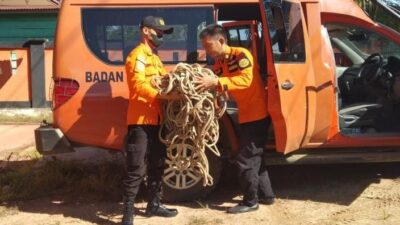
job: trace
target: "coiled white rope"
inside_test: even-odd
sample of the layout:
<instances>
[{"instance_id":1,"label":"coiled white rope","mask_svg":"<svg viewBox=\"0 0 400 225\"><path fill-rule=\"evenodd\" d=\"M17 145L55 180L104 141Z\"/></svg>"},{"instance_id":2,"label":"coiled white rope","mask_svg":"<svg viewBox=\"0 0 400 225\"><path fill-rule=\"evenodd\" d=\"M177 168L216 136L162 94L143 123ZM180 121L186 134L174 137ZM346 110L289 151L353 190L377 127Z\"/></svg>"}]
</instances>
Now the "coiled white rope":
<instances>
[{"instance_id":1,"label":"coiled white rope","mask_svg":"<svg viewBox=\"0 0 400 225\"><path fill-rule=\"evenodd\" d=\"M179 63L172 72L162 77L155 77L152 82L156 85L161 95L166 95L175 92L183 97L178 100L170 100L164 106L164 119L160 130L159 137L162 142L167 145L167 156L173 165L178 170L182 170L191 169L197 175L202 177L204 186L213 184L213 179L209 173L209 166L205 151L206 147L216 155L221 156L216 145L219 138L219 128L218 119L222 116L226 109L226 103L224 96L215 91L210 90L202 91L197 91L193 82L199 76L216 76L210 69L204 68L198 64L191 65L183 63ZM188 159L187 153L192 151Z\"/></svg>"}]
</instances>

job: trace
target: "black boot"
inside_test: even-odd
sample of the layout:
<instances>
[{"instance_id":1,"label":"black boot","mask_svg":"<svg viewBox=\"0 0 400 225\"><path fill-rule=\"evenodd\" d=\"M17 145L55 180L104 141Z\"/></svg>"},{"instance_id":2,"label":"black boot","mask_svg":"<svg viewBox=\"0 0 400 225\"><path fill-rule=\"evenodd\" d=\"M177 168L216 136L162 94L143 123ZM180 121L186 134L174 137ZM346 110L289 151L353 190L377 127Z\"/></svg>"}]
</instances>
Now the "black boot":
<instances>
[{"instance_id":1,"label":"black boot","mask_svg":"<svg viewBox=\"0 0 400 225\"><path fill-rule=\"evenodd\" d=\"M124 199L123 202L123 216L121 224L124 225L133 225L134 215L134 200L132 199Z\"/></svg>"},{"instance_id":2,"label":"black boot","mask_svg":"<svg viewBox=\"0 0 400 225\"><path fill-rule=\"evenodd\" d=\"M275 201L275 198L273 197L266 197L265 198L261 198L260 197L259 202L266 205L273 205Z\"/></svg>"},{"instance_id":3,"label":"black boot","mask_svg":"<svg viewBox=\"0 0 400 225\"><path fill-rule=\"evenodd\" d=\"M169 209L162 205L160 201L161 197L161 180L155 179L153 177L149 177L148 190L149 188L148 193L149 201L147 205L145 214L149 217L153 216L170 217L175 217L178 213L177 209Z\"/></svg>"},{"instance_id":4,"label":"black boot","mask_svg":"<svg viewBox=\"0 0 400 225\"><path fill-rule=\"evenodd\" d=\"M233 214L235 214L249 212L257 210L259 207L259 205L258 204L252 205L247 205L243 203L241 203L237 205L228 209L227 212Z\"/></svg>"},{"instance_id":5,"label":"black boot","mask_svg":"<svg viewBox=\"0 0 400 225\"><path fill-rule=\"evenodd\" d=\"M178 213L177 209L168 209L157 200L155 201L150 201L147 205L145 214L149 217L153 216L170 217L175 217Z\"/></svg>"}]
</instances>

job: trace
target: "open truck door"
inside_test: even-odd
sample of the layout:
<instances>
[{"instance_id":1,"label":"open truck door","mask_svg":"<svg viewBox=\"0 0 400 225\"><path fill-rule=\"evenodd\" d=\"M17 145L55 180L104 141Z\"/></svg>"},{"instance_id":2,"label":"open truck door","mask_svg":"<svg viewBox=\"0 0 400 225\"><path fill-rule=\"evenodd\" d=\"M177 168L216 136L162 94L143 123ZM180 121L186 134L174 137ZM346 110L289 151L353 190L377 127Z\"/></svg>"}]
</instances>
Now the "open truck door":
<instances>
[{"instance_id":1,"label":"open truck door","mask_svg":"<svg viewBox=\"0 0 400 225\"><path fill-rule=\"evenodd\" d=\"M334 78L334 63L330 58L329 42L324 41L321 29L320 8L318 2L306 2L301 4L289 1L282 1L260 0L260 6L262 13L264 38L266 49L267 78L268 94L268 109L274 126L276 150L286 154L305 147L316 147L324 143L329 137L329 133L335 111ZM303 10L311 16L304 17Z\"/></svg>"}]
</instances>

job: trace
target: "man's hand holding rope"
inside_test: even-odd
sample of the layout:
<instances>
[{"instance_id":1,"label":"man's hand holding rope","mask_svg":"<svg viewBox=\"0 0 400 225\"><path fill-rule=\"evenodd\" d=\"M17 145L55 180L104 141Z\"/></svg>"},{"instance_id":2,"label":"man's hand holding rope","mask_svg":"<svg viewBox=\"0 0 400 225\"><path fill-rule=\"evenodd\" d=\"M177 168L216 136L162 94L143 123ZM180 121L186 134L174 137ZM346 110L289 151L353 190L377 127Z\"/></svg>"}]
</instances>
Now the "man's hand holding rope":
<instances>
[{"instance_id":1,"label":"man's hand holding rope","mask_svg":"<svg viewBox=\"0 0 400 225\"><path fill-rule=\"evenodd\" d=\"M196 91L203 92L206 90L213 88L214 88L219 85L218 84L219 82L217 77L208 76L203 74L202 74L197 77L196 78L193 83L196 85Z\"/></svg>"}]
</instances>

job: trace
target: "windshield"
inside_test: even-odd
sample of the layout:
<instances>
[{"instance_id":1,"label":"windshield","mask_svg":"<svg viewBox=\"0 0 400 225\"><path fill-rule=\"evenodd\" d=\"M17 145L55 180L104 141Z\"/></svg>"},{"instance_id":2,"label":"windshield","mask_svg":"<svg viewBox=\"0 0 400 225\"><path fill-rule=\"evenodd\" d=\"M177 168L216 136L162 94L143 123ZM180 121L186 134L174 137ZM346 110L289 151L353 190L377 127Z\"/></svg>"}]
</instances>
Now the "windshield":
<instances>
[{"instance_id":1,"label":"windshield","mask_svg":"<svg viewBox=\"0 0 400 225\"><path fill-rule=\"evenodd\" d=\"M375 32L358 27L347 24L342 24L330 23L325 25L327 26L330 38L337 38L349 48L351 49L359 55L364 59L374 53L380 53L386 58L389 56L395 56L400 58L400 45L382 35Z\"/></svg>"}]
</instances>

